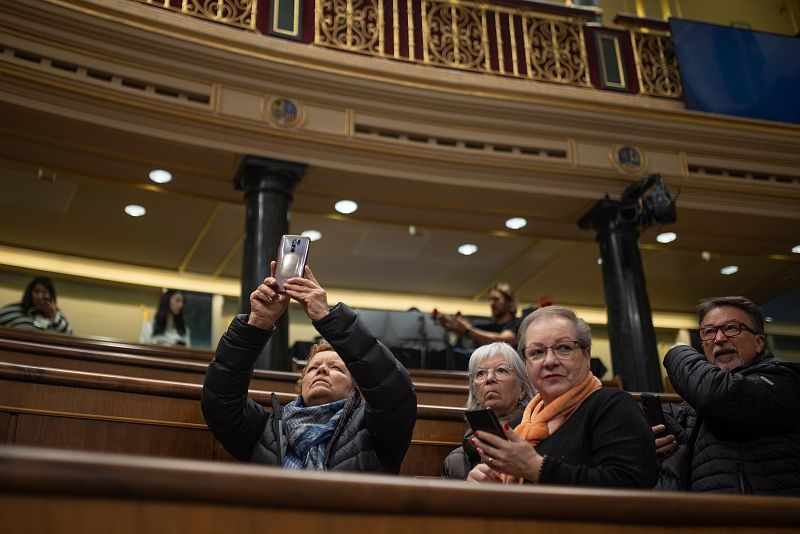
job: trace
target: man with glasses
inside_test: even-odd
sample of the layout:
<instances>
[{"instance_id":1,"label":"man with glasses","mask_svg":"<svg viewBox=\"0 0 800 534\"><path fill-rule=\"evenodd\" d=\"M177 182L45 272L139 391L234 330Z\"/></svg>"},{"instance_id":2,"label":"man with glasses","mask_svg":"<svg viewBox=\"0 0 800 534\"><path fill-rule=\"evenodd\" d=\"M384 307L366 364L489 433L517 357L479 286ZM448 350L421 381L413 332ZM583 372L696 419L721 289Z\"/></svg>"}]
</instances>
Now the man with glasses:
<instances>
[{"instance_id":1,"label":"man with glasses","mask_svg":"<svg viewBox=\"0 0 800 534\"><path fill-rule=\"evenodd\" d=\"M664 407L667 435L656 440L657 453L662 459L658 486L665 489L680 489L704 492L800 495L800 365L777 360L765 346L763 311L748 299L738 296L705 299L698 304L699 332L704 354L700 354L687 344L677 344L666 354L664 364L671 382L685 402ZM660 424L652 429L656 434L665 430Z\"/></svg>"}]
</instances>

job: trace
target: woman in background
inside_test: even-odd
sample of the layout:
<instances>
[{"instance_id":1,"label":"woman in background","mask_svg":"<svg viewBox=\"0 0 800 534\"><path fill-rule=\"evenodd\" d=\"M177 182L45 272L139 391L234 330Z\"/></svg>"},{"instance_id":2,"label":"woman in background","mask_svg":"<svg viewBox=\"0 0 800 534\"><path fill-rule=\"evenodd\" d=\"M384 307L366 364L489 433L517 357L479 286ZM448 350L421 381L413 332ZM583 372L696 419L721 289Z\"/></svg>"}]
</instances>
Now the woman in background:
<instances>
[{"instance_id":1,"label":"woman in background","mask_svg":"<svg viewBox=\"0 0 800 534\"><path fill-rule=\"evenodd\" d=\"M168 346L190 346L190 340L189 330L185 325L183 313L184 301L184 296L182 292L172 289L164 292L161 297L156 315L153 321L149 321L143 325L139 341L145 344L154 344Z\"/></svg>"},{"instance_id":2,"label":"woman in background","mask_svg":"<svg viewBox=\"0 0 800 534\"><path fill-rule=\"evenodd\" d=\"M57 306L55 287L49 278L40 276L33 279L26 288L21 302L7 305L0 310L0 326L5 326L13 328L34 329L48 330L63 333L71 334L72 330L66 318Z\"/></svg>"}]
</instances>

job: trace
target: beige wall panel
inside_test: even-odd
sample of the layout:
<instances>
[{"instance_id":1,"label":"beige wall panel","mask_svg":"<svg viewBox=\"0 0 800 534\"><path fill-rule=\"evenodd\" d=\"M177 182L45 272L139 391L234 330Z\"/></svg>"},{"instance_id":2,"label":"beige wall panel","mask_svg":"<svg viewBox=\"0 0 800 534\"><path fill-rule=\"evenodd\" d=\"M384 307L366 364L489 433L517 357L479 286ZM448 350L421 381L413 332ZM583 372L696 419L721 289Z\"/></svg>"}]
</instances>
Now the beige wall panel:
<instances>
[{"instance_id":1,"label":"beige wall panel","mask_svg":"<svg viewBox=\"0 0 800 534\"><path fill-rule=\"evenodd\" d=\"M305 119L300 129L324 134L337 135L348 135L347 118L347 112L343 110L312 106L304 106Z\"/></svg>"},{"instance_id":2,"label":"beige wall panel","mask_svg":"<svg viewBox=\"0 0 800 534\"><path fill-rule=\"evenodd\" d=\"M685 170L682 165L680 155L677 153L653 151L645 151L646 156L649 161L649 172L660 173L666 176L680 176L684 175Z\"/></svg>"},{"instance_id":3,"label":"beige wall panel","mask_svg":"<svg viewBox=\"0 0 800 534\"><path fill-rule=\"evenodd\" d=\"M226 115L250 120L261 121L265 121L261 114L261 105L265 98L265 95L242 91L222 86L219 92L219 114Z\"/></svg>"},{"instance_id":4,"label":"beige wall panel","mask_svg":"<svg viewBox=\"0 0 800 534\"><path fill-rule=\"evenodd\" d=\"M578 141L575 146L575 160L578 167L587 167L607 169L611 169L612 165L609 154L611 148L607 145L601 145L582 142Z\"/></svg>"}]
</instances>

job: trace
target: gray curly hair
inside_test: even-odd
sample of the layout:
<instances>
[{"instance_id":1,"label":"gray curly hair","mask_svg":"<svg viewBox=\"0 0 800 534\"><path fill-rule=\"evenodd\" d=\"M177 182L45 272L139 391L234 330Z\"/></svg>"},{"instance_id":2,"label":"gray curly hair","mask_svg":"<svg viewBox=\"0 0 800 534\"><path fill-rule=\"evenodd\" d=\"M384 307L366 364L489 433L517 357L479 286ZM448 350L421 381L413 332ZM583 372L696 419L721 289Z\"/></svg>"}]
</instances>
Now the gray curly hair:
<instances>
[{"instance_id":1,"label":"gray curly hair","mask_svg":"<svg viewBox=\"0 0 800 534\"><path fill-rule=\"evenodd\" d=\"M479 402L476 394L474 381L475 374L482 362L491 357L502 356L512 369L518 378L525 393L523 397L519 402L521 406L526 406L536 393L536 391L528 376L524 361L519 356L513 347L504 342L496 342L482 346L474 350L468 363L469 390L466 409L471 410L478 409L482 407Z\"/></svg>"}]
</instances>

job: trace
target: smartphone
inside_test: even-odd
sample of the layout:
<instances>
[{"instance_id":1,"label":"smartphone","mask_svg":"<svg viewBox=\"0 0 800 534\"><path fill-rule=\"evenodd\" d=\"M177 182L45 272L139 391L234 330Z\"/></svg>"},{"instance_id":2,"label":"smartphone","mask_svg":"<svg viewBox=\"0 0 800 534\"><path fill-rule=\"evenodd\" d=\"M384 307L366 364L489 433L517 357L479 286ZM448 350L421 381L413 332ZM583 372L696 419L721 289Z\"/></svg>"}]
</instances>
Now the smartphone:
<instances>
[{"instance_id":1,"label":"smartphone","mask_svg":"<svg viewBox=\"0 0 800 534\"><path fill-rule=\"evenodd\" d=\"M283 292L283 284L289 279L295 277L303 277L308 255L310 240L308 237L295 235L283 235L280 242L279 248L277 253L275 277L277 281L278 291Z\"/></svg>"},{"instance_id":2,"label":"smartphone","mask_svg":"<svg viewBox=\"0 0 800 534\"><path fill-rule=\"evenodd\" d=\"M657 395L649 393L641 393L640 395L644 414L650 426L662 425L666 426L661 404L660 397ZM665 431L655 435L656 439L666 435L666 431Z\"/></svg>"},{"instance_id":3,"label":"smartphone","mask_svg":"<svg viewBox=\"0 0 800 534\"><path fill-rule=\"evenodd\" d=\"M500 423L492 410L488 409L479 409L475 410L468 410L464 412L465 416L473 431L477 431L490 433L502 438L507 439Z\"/></svg>"}]
</instances>

